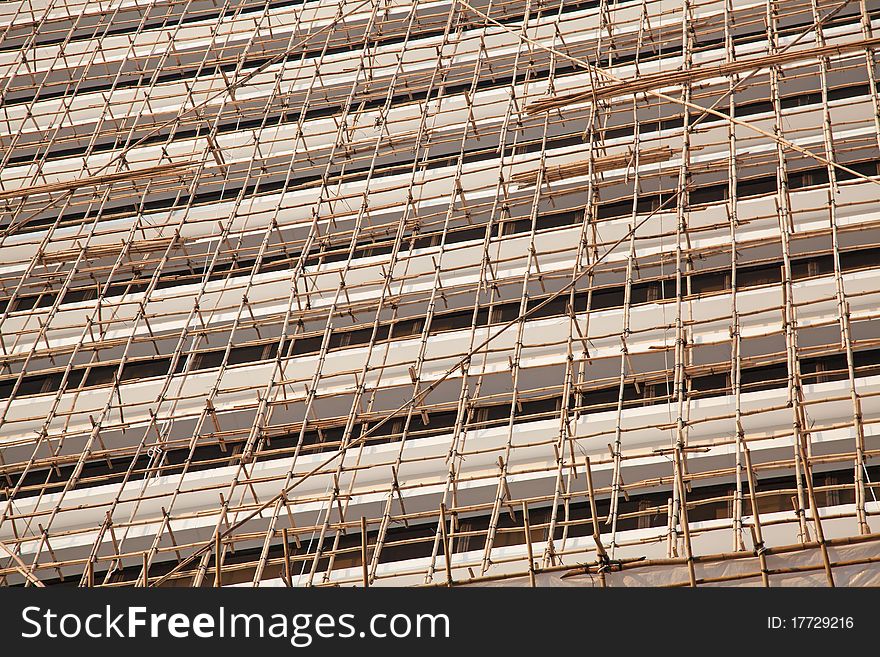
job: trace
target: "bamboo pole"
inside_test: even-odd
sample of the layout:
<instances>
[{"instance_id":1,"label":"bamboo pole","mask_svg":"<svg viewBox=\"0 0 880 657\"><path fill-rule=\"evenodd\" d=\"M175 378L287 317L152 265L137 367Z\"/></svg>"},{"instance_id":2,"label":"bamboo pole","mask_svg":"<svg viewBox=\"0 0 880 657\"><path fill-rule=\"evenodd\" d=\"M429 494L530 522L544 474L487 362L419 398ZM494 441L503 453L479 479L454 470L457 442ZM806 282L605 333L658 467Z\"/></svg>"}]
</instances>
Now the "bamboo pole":
<instances>
[{"instance_id":1,"label":"bamboo pole","mask_svg":"<svg viewBox=\"0 0 880 657\"><path fill-rule=\"evenodd\" d=\"M368 588L370 584L369 579L369 570L367 558L368 554L367 529L367 521L365 517L361 517L361 553L362 575L362 581L364 588Z\"/></svg>"},{"instance_id":2,"label":"bamboo pole","mask_svg":"<svg viewBox=\"0 0 880 657\"><path fill-rule=\"evenodd\" d=\"M707 6L689 1L666 10L655 0L624 9L602 0L593 30L575 13L506 0L476 9L463 2L386 17L380 5L328 8L328 23L282 8L290 34L265 36L279 12L218 5L204 44L232 24L245 54L260 48L264 62L201 44L186 63L172 56L196 37L187 20L157 30L112 8L91 38L80 35L89 9L58 24L59 40L29 71L36 31L10 60L10 76L54 74L25 87L0 87L11 109L0 122L5 206L0 241L10 259L0 276L0 492L1 584L40 585L74 572L81 586L203 584L215 556L214 586L279 573L288 587L297 563L308 585L395 583L408 576L453 586L508 570L530 580L568 561L609 583L617 549L682 559L689 586L729 580L697 574L702 539L724 531L743 558L748 528L764 586L771 584L766 559L771 534L817 546L829 584L834 584L831 518L852 521L866 537L877 510L871 406L880 361L873 260L880 252L880 224L873 216L880 109L872 60L878 45L868 6L768 3L758 11L728 2L708 29ZM173 45L147 60L132 44L159 35ZM85 47L75 80L62 45L71 37ZM599 530L598 496L609 501L607 547ZM131 43L110 50L101 38L112 26ZM794 497L794 514L768 515L772 504ZM181 93L168 82L175 75L200 82ZM117 60L143 71L135 86ZM241 545L263 547L222 564ZM830 475L824 486L811 478L816 467ZM813 454L813 436L834 449ZM771 119L752 118L761 101ZM544 537L536 559L532 531ZM584 460L587 486L576 483Z\"/></svg>"},{"instance_id":3,"label":"bamboo pole","mask_svg":"<svg viewBox=\"0 0 880 657\"><path fill-rule=\"evenodd\" d=\"M527 502L522 502L523 525L524 539L528 557L528 563L529 581L532 588L536 587L535 572L535 565L533 551L532 547L531 530L529 522L529 512Z\"/></svg>"},{"instance_id":4,"label":"bamboo pole","mask_svg":"<svg viewBox=\"0 0 880 657\"><path fill-rule=\"evenodd\" d=\"M443 551L446 579L446 585L451 587L453 584L451 562L451 554L450 539L448 536L447 529L446 508L445 504L441 503L440 510L441 531L443 546Z\"/></svg>"},{"instance_id":5,"label":"bamboo pole","mask_svg":"<svg viewBox=\"0 0 880 657\"><path fill-rule=\"evenodd\" d=\"M214 588L222 588L222 547L220 533L215 533L214 542L215 572Z\"/></svg>"},{"instance_id":6,"label":"bamboo pole","mask_svg":"<svg viewBox=\"0 0 880 657\"><path fill-rule=\"evenodd\" d=\"M283 550L284 556L284 580L287 587L289 588L293 586L292 571L290 553L290 548L288 534L288 528L284 527L282 530Z\"/></svg>"}]
</instances>

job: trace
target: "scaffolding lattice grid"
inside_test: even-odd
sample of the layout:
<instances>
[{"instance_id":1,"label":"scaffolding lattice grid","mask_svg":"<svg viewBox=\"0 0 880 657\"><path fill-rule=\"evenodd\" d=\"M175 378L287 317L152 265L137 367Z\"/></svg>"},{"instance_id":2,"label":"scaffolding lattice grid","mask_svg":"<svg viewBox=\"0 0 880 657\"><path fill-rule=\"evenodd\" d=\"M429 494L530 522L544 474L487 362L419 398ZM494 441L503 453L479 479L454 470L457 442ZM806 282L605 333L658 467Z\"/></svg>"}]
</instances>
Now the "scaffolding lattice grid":
<instances>
[{"instance_id":1,"label":"scaffolding lattice grid","mask_svg":"<svg viewBox=\"0 0 880 657\"><path fill-rule=\"evenodd\" d=\"M878 486L880 443L880 99L876 76L880 3L867 0L296 0L17 0L0 5L0 584L30 586L619 585L855 585L880 582Z\"/></svg>"}]
</instances>

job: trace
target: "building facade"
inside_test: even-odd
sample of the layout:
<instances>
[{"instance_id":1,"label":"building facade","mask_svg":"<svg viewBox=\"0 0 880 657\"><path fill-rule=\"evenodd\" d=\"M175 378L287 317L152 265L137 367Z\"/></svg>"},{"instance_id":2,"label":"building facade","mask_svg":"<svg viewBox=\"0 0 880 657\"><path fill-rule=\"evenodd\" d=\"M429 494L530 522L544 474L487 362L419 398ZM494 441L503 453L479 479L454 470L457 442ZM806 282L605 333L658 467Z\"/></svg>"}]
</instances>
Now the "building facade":
<instances>
[{"instance_id":1,"label":"building facade","mask_svg":"<svg viewBox=\"0 0 880 657\"><path fill-rule=\"evenodd\" d=\"M877 88L880 4L871 0L263 0L21 0L0 6L0 583L8 585L156 586L495 585L854 585L880 583L878 476L880 394L880 98Z\"/></svg>"}]
</instances>

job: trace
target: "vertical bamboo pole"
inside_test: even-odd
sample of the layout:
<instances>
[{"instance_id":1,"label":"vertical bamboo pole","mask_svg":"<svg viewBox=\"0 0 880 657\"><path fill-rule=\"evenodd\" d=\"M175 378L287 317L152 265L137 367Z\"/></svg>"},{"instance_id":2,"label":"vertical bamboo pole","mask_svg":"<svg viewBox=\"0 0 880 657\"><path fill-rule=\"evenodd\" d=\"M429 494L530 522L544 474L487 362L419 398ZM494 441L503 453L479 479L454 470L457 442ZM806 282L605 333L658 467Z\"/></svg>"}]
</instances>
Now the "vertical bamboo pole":
<instances>
[{"instance_id":1,"label":"vertical bamboo pole","mask_svg":"<svg viewBox=\"0 0 880 657\"><path fill-rule=\"evenodd\" d=\"M596 501L590 460L588 456L585 459L585 465L588 493L592 524L592 536L597 550L599 567L598 569L601 583L604 588L607 584L605 574L605 570L608 563L608 555L602 542L599 530L597 507Z\"/></svg>"},{"instance_id":2,"label":"vertical bamboo pole","mask_svg":"<svg viewBox=\"0 0 880 657\"><path fill-rule=\"evenodd\" d=\"M446 506L441 502L440 509L441 531L442 536L446 578L446 584L451 587L453 583L452 576L450 546L450 542L447 533Z\"/></svg>"},{"instance_id":3,"label":"vertical bamboo pole","mask_svg":"<svg viewBox=\"0 0 880 657\"><path fill-rule=\"evenodd\" d=\"M742 444L745 461L751 508L753 519L753 529L755 537L755 550L758 557L761 570L762 582L765 588L770 586L765 552L765 548L758 504L756 486L751 458L749 448L745 442Z\"/></svg>"},{"instance_id":4,"label":"vertical bamboo pole","mask_svg":"<svg viewBox=\"0 0 880 657\"><path fill-rule=\"evenodd\" d=\"M805 472L805 477L812 514L816 533L823 561L827 581L829 587L835 587L835 584L827 544L825 540L823 528L818 505L816 501L814 486L812 479L812 468L804 446L800 445L801 459L803 463Z\"/></svg>"},{"instance_id":5,"label":"vertical bamboo pole","mask_svg":"<svg viewBox=\"0 0 880 657\"><path fill-rule=\"evenodd\" d=\"M737 300L738 286L737 274L738 254L737 232L738 222L738 204L737 143L736 130L734 124L728 124L728 197L727 206L730 229L731 251L730 274L731 320L730 326L731 342L731 385L735 408L734 429L736 446L735 461L735 491L732 510L733 528L733 550L744 550L742 519L743 501L743 478L742 455L744 440L744 431L742 422L741 385L741 338L739 312ZM725 61L732 62L736 60L735 42L732 34L734 14L731 0L726 0L724 9L725 15ZM732 77L728 86L728 113L735 117L736 105L734 92L737 86Z\"/></svg>"},{"instance_id":6,"label":"vertical bamboo pole","mask_svg":"<svg viewBox=\"0 0 880 657\"><path fill-rule=\"evenodd\" d=\"M364 588L369 588L369 567L367 558L368 554L367 529L367 518L362 516L360 520L361 534L361 554L362 576L362 583Z\"/></svg>"},{"instance_id":7,"label":"vertical bamboo pole","mask_svg":"<svg viewBox=\"0 0 880 657\"><path fill-rule=\"evenodd\" d=\"M288 528L284 527L282 530L283 552L284 558L284 579L285 583L288 588L292 587L292 571L290 553L290 549L288 533Z\"/></svg>"},{"instance_id":8,"label":"vertical bamboo pole","mask_svg":"<svg viewBox=\"0 0 880 657\"><path fill-rule=\"evenodd\" d=\"M682 460L682 449L676 448L674 452L674 458L676 465L677 475L676 479L678 484L681 503L680 509L685 548L690 586L695 588L697 585L696 580L694 558L691 541L691 537L688 518L686 487L684 482Z\"/></svg>"},{"instance_id":9,"label":"vertical bamboo pole","mask_svg":"<svg viewBox=\"0 0 880 657\"><path fill-rule=\"evenodd\" d=\"M865 436L862 414L861 400L857 390L852 335L850 321L850 311L841 264L840 245L838 230L838 187L837 170L833 165L837 158L834 146L834 133L829 102L829 62L827 57L819 57L823 116L822 127L828 180L827 197L827 206L832 245L832 252L838 320L840 326L841 344L845 352L854 431L855 435L854 496L860 534L864 535L870 533L865 506L866 497L865 478ZM816 25L816 42L818 47L824 47L826 43L817 0L812 0L811 4Z\"/></svg>"},{"instance_id":10,"label":"vertical bamboo pole","mask_svg":"<svg viewBox=\"0 0 880 657\"><path fill-rule=\"evenodd\" d=\"M215 532L214 541L215 567L215 580L214 584L215 588L222 588L222 546L220 531Z\"/></svg>"},{"instance_id":11,"label":"vertical bamboo pole","mask_svg":"<svg viewBox=\"0 0 880 657\"><path fill-rule=\"evenodd\" d=\"M529 567L528 567L530 587L534 588L536 586L534 562L534 558L532 544L528 505L527 501L523 501L522 504L523 522L524 536L528 558Z\"/></svg>"}]
</instances>

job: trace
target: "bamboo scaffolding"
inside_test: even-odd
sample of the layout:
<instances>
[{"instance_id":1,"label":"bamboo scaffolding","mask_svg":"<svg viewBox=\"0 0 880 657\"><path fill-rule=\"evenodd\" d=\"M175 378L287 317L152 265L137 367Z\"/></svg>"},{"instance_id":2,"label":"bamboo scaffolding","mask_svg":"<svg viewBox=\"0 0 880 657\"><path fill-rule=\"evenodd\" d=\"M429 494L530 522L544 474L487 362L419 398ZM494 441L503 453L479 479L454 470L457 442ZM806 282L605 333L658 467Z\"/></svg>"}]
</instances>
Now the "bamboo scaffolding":
<instances>
[{"instance_id":1,"label":"bamboo scaffolding","mask_svg":"<svg viewBox=\"0 0 880 657\"><path fill-rule=\"evenodd\" d=\"M663 586L784 585L798 577L832 586L849 583L855 565L874 576L880 443L879 254L880 107L875 64L880 13L864 0L606 2L506 0L388 3L342 0L315 5L155 2L136 12L90 5L68 15L18 9L0 27L0 45L8 54L0 79L0 493L0 585L38 586L75 581L81 586L543 585L556 579L615 587L626 577L659 577Z\"/></svg>"}]
</instances>

